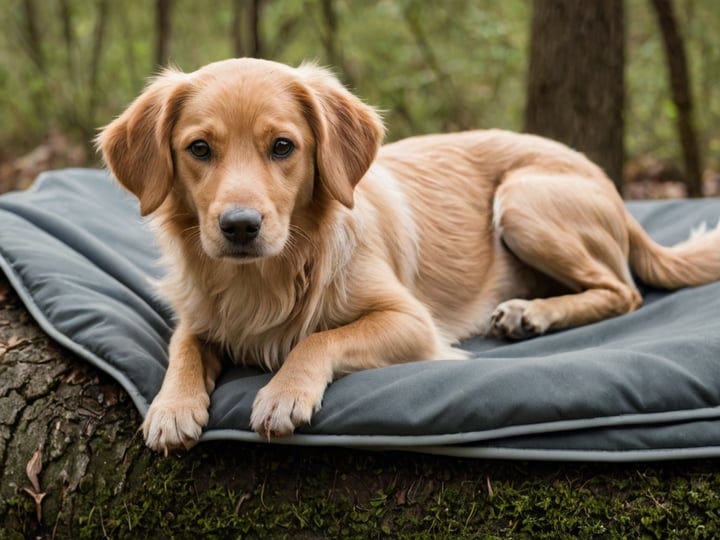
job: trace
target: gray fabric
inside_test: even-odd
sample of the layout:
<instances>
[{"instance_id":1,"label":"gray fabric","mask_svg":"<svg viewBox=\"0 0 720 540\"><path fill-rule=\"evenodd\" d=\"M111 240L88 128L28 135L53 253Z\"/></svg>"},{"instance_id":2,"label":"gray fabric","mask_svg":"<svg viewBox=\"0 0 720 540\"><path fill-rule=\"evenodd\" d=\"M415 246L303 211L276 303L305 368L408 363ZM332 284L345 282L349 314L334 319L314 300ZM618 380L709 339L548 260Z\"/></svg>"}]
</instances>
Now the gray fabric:
<instances>
[{"instance_id":1,"label":"gray fabric","mask_svg":"<svg viewBox=\"0 0 720 540\"><path fill-rule=\"evenodd\" d=\"M326 392L322 410L293 437L279 441L285 444L328 445L398 449L475 457L619 461L720 456L720 283L670 293L651 289L642 290L646 305L637 312L588 326L517 343L476 338L463 345L475 353L472 360L415 363L356 373L333 383ZM103 171L74 169L45 173L31 191L0 196L0 265L36 319L53 338L116 378L130 394L143 415L161 383L167 359L167 344L172 328L172 311L153 291L148 278L159 276L158 251L132 197L126 195ZM244 367L231 367L222 375L212 398L210 421L202 439L263 440L248 429L251 405L256 393L270 378L270 374ZM705 221L714 226L720 213L720 200L628 203L628 207L657 241L668 245L686 238L691 228Z\"/></svg>"}]
</instances>

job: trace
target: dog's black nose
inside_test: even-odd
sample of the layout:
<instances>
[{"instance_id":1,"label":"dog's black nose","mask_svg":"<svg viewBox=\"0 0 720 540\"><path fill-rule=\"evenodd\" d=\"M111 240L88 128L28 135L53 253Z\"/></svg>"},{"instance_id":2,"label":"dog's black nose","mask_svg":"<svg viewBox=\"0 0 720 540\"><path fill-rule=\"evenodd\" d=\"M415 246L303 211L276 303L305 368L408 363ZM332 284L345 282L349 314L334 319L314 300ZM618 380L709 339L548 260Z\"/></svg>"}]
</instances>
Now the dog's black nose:
<instances>
[{"instance_id":1,"label":"dog's black nose","mask_svg":"<svg viewBox=\"0 0 720 540\"><path fill-rule=\"evenodd\" d=\"M218 220L219 227L226 238L233 242L241 244L247 244L256 238L260 232L262 221L262 217L260 213L254 209L243 207L237 207L225 211L220 216Z\"/></svg>"}]
</instances>

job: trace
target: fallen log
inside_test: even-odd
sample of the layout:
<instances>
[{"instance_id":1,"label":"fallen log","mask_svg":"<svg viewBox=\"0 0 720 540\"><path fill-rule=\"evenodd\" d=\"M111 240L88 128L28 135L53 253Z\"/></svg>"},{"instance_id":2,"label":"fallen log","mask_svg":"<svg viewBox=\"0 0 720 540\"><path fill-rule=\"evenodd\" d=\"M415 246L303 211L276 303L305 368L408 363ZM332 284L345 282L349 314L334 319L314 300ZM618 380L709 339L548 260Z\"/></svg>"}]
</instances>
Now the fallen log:
<instances>
[{"instance_id":1,"label":"fallen log","mask_svg":"<svg viewBox=\"0 0 720 540\"><path fill-rule=\"evenodd\" d=\"M720 536L720 521L717 516L720 476L713 461L634 465L548 464L482 461L400 453L250 444L226 441L200 444L188 452L164 457L146 449L138 429L142 420L131 401L116 382L52 342L36 325L4 279L0 279L0 539L15 538L300 537L304 538L455 537L657 536L710 537Z\"/></svg>"}]
</instances>

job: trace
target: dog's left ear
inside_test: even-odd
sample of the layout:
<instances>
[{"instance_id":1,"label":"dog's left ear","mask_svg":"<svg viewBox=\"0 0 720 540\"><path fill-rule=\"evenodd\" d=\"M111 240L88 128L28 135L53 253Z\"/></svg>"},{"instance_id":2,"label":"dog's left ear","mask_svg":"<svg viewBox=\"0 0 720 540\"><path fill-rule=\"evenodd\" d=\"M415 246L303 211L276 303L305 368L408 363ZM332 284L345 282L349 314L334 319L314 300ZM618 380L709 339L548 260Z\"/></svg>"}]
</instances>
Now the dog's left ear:
<instances>
[{"instance_id":1,"label":"dog's left ear","mask_svg":"<svg viewBox=\"0 0 720 540\"><path fill-rule=\"evenodd\" d=\"M349 92L329 71L311 64L304 64L297 69L302 85L296 91L297 96L303 105L316 141L316 173L322 186L330 196L349 208L353 207L354 202L353 193L355 186L367 171L375 158L384 134L384 126L378 113Z\"/></svg>"}]
</instances>

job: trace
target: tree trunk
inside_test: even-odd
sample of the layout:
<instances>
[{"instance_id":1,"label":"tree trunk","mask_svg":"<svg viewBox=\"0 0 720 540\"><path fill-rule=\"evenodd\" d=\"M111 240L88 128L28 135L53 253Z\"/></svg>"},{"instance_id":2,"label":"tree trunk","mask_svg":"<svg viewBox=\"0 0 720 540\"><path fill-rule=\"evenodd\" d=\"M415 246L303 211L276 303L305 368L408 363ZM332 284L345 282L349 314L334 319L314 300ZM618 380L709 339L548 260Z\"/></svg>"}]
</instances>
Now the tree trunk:
<instances>
[{"instance_id":1,"label":"tree trunk","mask_svg":"<svg viewBox=\"0 0 720 540\"><path fill-rule=\"evenodd\" d=\"M651 0L661 30L666 57L673 102L677 113L676 123L682 148L688 195L692 197L702 197L702 175L700 154L693 120L692 99L686 53L684 43L674 11L672 0Z\"/></svg>"},{"instance_id":2,"label":"tree trunk","mask_svg":"<svg viewBox=\"0 0 720 540\"><path fill-rule=\"evenodd\" d=\"M66 57L67 74L70 79L74 80L76 76L75 63L75 57L76 41L72 18L72 11L69 4L69 0L60 0L59 4L60 12L60 17L62 21L63 35Z\"/></svg>"},{"instance_id":3,"label":"tree trunk","mask_svg":"<svg viewBox=\"0 0 720 540\"><path fill-rule=\"evenodd\" d=\"M118 384L49 340L36 326L0 273L0 538L218 538L439 537L589 536L638 537L672 531L688 537L717 510L718 478L715 461L665 463L661 466L541 464L448 458L407 453L240 443L229 441L202 443L186 453L162 457L145 449L138 429L142 419ZM656 506L642 503L649 495L668 510L658 526ZM697 494L689 507L682 496L691 482ZM583 514L567 521L568 508L584 508ZM639 479L629 486L627 476Z\"/></svg>"},{"instance_id":4,"label":"tree trunk","mask_svg":"<svg viewBox=\"0 0 720 540\"><path fill-rule=\"evenodd\" d=\"M624 21L622 0L608 0L585 2L574 0L535 0L533 6L528 84L525 118L525 130L558 140L582 152L601 166L619 188L621 184L624 155L623 138L624 70Z\"/></svg>"},{"instance_id":5,"label":"tree trunk","mask_svg":"<svg viewBox=\"0 0 720 540\"><path fill-rule=\"evenodd\" d=\"M89 74L89 82L88 121L88 126L96 126L95 114L100 96L99 79L101 61L104 48L108 15L109 0L99 0L97 5L98 9L93 34L92 53ZM86 133L85 139L88 140L92 139L92 131Z\"/></svg>"},{"instance_id":6,"label":"tree trunk","mask_svg":"<svg viewBox=\"0 0 720 540\"><path fill-rule=\"evenodd\" d=\"M337 70L341 73L341 79L345 85L351 88L357 87L357 76L351 65L346 63L339 37L340 25L340 20L337 11L337 6L334 0L322 0L321 5L321 17L323 22L322 26L321 37L326 58L328 65Z\"/></svg>"},{"instance_id":7,"label":"tree trunk","mask_svg":"<svg viewBox=\"0 0 720 540\"><path fill-rule=\"evenodd\" d=\"M263 0L250 0L249 19L249 29L251 45L250 56L257 58L261 58L263 56L264 50L260 24L263 4Z\"/></svg>"},{"instance_id":8,"label":"tree trunk","mask_svg":"<svg viewBox=\"0 0 720 540\"><path fill-rule=\"evenodd\" d=\"M321 8L324 24L324 30L321 37L328 62L331 66L342 66L343 64L338 45L338 18L333 0L322 0L321 4Z\"/></svg>"},{"instance_id":9,"label":"tree trunk","mask_svg":"<svg viewBox=\"0 0 720 540\"><path fill-rule=\"evenodd\" d=\"M55 345L38 329L4 279L0 275L0 466L2 470L0 485L0 530L21 532L26 539L40 536L77 537L77 528L83 513L87 514L95 503L98 491L116 492L127 481L129 473L146 463L149 457L135 435L140 419L126 395L118 385ZM34 455L36 486L26 470Z\"/></svg>"},{"instance_id":10,"label":"tree trunk","mask_svg":"<svg viewBox=\"0 0 720 540\"><path fill-rule=\"evenodd\" d=\"M44 73L46 61L39 30L40 25L38 19L37 6L34 0L23 0L24 21L25 25L24 31L26 43L31 61L33 62L40 73Z\"/></svg>"},{"instance_id":11,"label":"tree trunk","mask_svg":"<svg viewBox=\"0 0 720 540\"><path fill-rule=\"evenodd\" d=\"M134 47L133 27L128 10L120 9L117 14L117 23L122 34L126 37L123 41L124 61L129 74L129 85L128 90L132 93L137 92L142 86L143 82L143 78L138 72L137 59Z\"/></svg>"},{"instance_id":12,"label":"tree trunk","mask_svg":"<svg viewBox=\"0 0 720 540\"><path fill-rule=\"evenodd\" d=\"M234 538L295 537L298 533L304 538L346 537L373 537L401 530L421 537L434 513L434 505L451 490L456 494L449 504L460 514L465 527L485 527L486 512L474 512L477 499L486 499L485 486L490 484L489 469L498 477L499 469L480 460L469 463L430 456L276 445L255 445L226 441L202 443L190 451L164 457L153 453L144 447L139 427L142 421L130 399L117 383L51 341L34 323L0 272L0 538L203 538L207 537ZM508 480L517 473L515 465L504 473ZM452 530L454 521L432 525Z\"/></svg>"},{"instance_id":13,"label":"tree trunk","mask_svg":"<svg viewBox=\"0 0 720 540\"><path fill-rule=\"evenodd\" d=\"M238 58L245 56L245 48L243 38L244 34L243 29L243 13L246 0L232 0L232 17L231 36L233 55Z\"/></svg>"},{"instance_id":14,"label":"tree trunk","mask_svg":"<svg viewBox=\"0 0 720 540\"><path fill-rule=\"evenodd\" d=\"M485 486L490 484L489 469L497 476L499 469L480 460L469 463L430 456L277 445L256 445L225 441L199 444L193 450L164 457L145 448L140 431L141 419L130 399L117 383L57 345L38 328L0 272L0 538L112 538L205 537L236 538L293 537L299 534L304 538L346 537L372 537L401 530L415 536L427 532L435 503L450 490L458 494L449 504L462 508L462 523L473 528L484 527L487 515L474 510L478 497L486 499ZM453 528L453 520L433 527ZM504 474L515 476L515 465Z\"/></svg>"},{"instance_id":15,"label":"tree trunk","mask_svg":"<svg viewBox=\"0 0 720 540\"><path fill-rule=\"evenodd\" d=\"M171 18L172 0L156 0L155 20L156 26L155 63L156 66L166 66L169 59L169 49L171 30Z\"/></svg>"},{"instance_id":16,"label":"tree trunk","mask_svg":"<svg viewBox=\"0 0 720 540\"><path fill-rule=\"evenodd\" d=\"M263 0L232 0L232 7L231 38L233 53L235 57L239 57L248 56L257 58L261 58L266 54L265 45L262 38L261 25L263 4ZM279 34L283 42L287 37L281 29Z\"/></svg>"},{"instance_id":17,"label":"tree trunk","mask_svg":"<svg viewBox=\"0 0 720 540\"><path fill-rule=\"evenodd\" d=\"M38 13L38 6L35 0L23 0L23 18L19 36L34 70L30 72L22 71L23 82L30 96L37 119L47 117L48 101L48 82L46 74L47 61L43 44L42 21ZM7 115L11 113L8 111L2 112Z\"/></svg>"}]
</instances>

